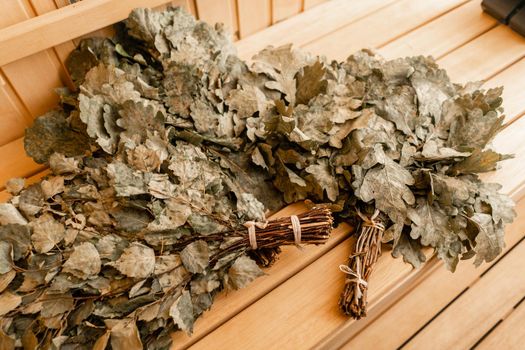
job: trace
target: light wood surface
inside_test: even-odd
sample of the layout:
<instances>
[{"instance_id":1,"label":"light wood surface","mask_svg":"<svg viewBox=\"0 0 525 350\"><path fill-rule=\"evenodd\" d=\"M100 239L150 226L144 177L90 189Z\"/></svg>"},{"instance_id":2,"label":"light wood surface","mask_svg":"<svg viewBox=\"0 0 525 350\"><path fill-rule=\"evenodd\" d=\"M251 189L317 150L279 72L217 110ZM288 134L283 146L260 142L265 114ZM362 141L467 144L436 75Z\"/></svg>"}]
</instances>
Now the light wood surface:
<instances>
[{"instance_id":1,"label":"light wood surface","mask_svg":"<svg viewBox=\"0 0 525 350\"><path fill-rule=\"evenodd\" d=\"M343 27L304 46L306 50L315 54L323 54L331 59L342 60L350 54L362 48L379 47L383 46L420 26L465 3L465 0L422 1L418 0L400 0L371 13L360 20Z\"/></svg>"},{"instance_id":2,"label":"light wood surface","mask_svg":"<svg viewBox=\"0 0 525 350\"><path fill-rule=\"evenodd\" d=\"M518 220L508 228L506 238L508 254L498 260L475 269L470 262L461 263L456 274L449 274L427 249L428 262L417 271L385 251L370 282L370 318L357 322L344 318L337 309L337 301L344 279L336 267L347 258L351 240L348 226L339 227L327 244L302 251L292 248L284 250L280 260L261 278L244 290L219 296L215 304L196 324L195 334L191 338L179 332L174 334L174 348L283 349L313 348L392 349L404 345L410 348L467 348L480 341L480 348L494 348L500 342L509 349L518 349L523 335L518 328L525 319L523 306L513 307L525 295L523 273L517 278L511 273L522 270L525 242L518 243L525 233L525 179L525 78L525 40L480 11L479 1L455 0L426 1L412 0L306 0L302 1L258 0L178 0L169 3L183 6L202 18L212 22L222 20L243 38L236 43L240 56L247 59L268 44L279 45L289 42L317 54L326 54L329 58L342 59L360 47L373 47L388 58L404 55L434 55L455 80L486 80L488 87L505 85L506 129L493 141L497 151L516 153L516 158L504 162L502 169L484 176L486 180L502 182L504 191L518 201ZM0 187L10 176L31 176L27 182L35 182L47 172L24 155L21 134L33 117L56 102L49 94L50 86L69 83L63 69L63 61L79 36L95 31L105 35L107 26L127 15L126 8L147 1L87 0L69 6L66 0L2 0L14 10L0 15L0 41ZM32 64L53 67L36 82L14 76ZM93 19L66 33L58 31L86 16ZM281 215L299 212L305 208L297 204L283 209ZM150 0L147 4L155 6L165 5L170 1ZM33 45L7 50L13 42ZM6 200L10 195L1 191L0 200ZM41 39L42 32L55 37ZM9 72L12 64L19 66ZM493 326L493 331L483 338Z\"/></svg>"},{"instance_id":3,"label":"light wood surface","mask_svg":"<svg viewBox=\"0 0 525 350\"><path fill-rule=\"evenodd\" d=\"M506 349L522 349L525 343L525 329L524 325L525 321L525 303L522 302L511 311L510 315L505 318L481 343L477 348L479 350Z\"/></svg>"},{"instance_id":4,"label":"light wood surface","mask_svg":"<svg viewBox=\"0 0 525 350\"><path fill-rule=\"evenodd\" d=\"M271 16L272 9L270 0L237 0L237 4L239 17L239 34L240 38L244 38L271 25L272 23L272 14Z\"/></svg>"},{"instance_id":5,"label":"light wood surface","mask_svg":"<svg viewBox=\"0 0 525 350\"><path fill-rule=\"evenodd\" d=\"M382 47L379 52L387 58L406 57L404 56L419 55L432 56L437 59L487 31L497 25L497 21L493 18L483 12L477 1L470 1L454 9L445 15L437 18L421 27Z\"/></svg>"},{"instance_id":6,"label":"light wood surface","mask_svg":"<svg viewBox=\"0 0 525 350\"><path fill-rule=\"evenodd\" d=\"M298 14L298 13L302 12L302 7L303 5L301 0L272 0L272 23L274 24L283 20L291 17Z\"/></svg>"}]
</instances>

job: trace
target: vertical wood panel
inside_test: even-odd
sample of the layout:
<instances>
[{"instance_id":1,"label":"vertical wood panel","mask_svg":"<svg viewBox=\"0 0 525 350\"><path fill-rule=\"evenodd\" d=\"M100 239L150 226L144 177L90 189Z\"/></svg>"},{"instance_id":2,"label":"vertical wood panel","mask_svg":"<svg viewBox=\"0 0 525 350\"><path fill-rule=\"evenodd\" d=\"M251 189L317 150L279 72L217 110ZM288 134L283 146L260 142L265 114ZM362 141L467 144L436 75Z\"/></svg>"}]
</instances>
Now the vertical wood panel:
<instances>
[{"instance_id":1,"label":"vertical wood panel","mask_svg":"<svg viewBox=\"0 0 525 350\"><path fill-rule=\"evenodd\" d=\"M25 127L29 125L31 118L28 111L17 96L10 84L6 80L4 75L0 72L0 145L3 145L12 141L23 135Z\"/></svg>"},{"instance_id":2,"label":"vertical wood panel","mask_svg":"<svg viewBox=\"0 0 525 350\"><path fill-rule=\"evenodd\" d=\"M38 116L56 105L58 98L53 89L63 85L60 77L61 65L53 50L47 50L42 52L29 56L1 67L2 72L33 117ZM0 16L0 27L4 27L27 19L35 15L31 6L27 0L1 0L0 6L3 10Z\"/></svg>"},{"instance_id":3,"label":"vertical wood panel","mask_svg":"<svg viewBox=\"0 0 525 350\"><path fill-rule=\"evenodd\" d=\"M212 25L216 23L224 23L227 28L235 35L236 27L235 9L232 8L232 4L231 0L196 0L197 11L199 15L199 19L207 22Z\"/></svg>"},{"instance_id":4,"label":"vertical wood panel","mask_svg":"<svg viewBox=\"0 0 525 350\"><path fill-rule=\"evenodd\" d=\"M50 56L44 52L4 66L0 68L0 145L3 145L22 136L25 128L30 125L33 117L56 103L56 95L50 90L62 84L58 75L58 58ZM33 10L29 2L22 0L0 0L0 7L2 11L0 15L0 27L5 27L34 16Z\"/></svg>"},{"instance_id":5,"label":"vertical wood panel","mask_svg":"<svg viewBox=\"0 0 525 350\"><path fill-rule=\"evenodd\" d=\"M278 22L295 15L302 11L302 0L272 0L272 23Z\"/></svg>"},{"instance_id":6,"label":"vertical wood panel","mask_svg":"<svg viewBox=\"0 0 525 350\"><path fill-rule=\"evenodd\" d=\"M173 1L173 3L180 3L184 2L184 8L190 13L197 19L201 18L200 17L198 11L197 12L196 0L176 0L178 1ZM179 6L183 6L181 5L176 5Z\"/></svg>"},{"instance_id":7,"label":"vertical wood panel","mask_svg":"<svg viewBox=\"0 0 525 350\"><path fill-rule=\"evenodd\" d=\"M232 11L233 25L234 40L238 40L240 38L239 25L239 16L238 9L237 0L229 0L230 2L230 7Z\"/></svg>"},{"instance_id":8,"label":"vertical wood panel","mask_svg":"<svg viewBox=\"0 0 525 350\"><path fill-rule=\"evenodd\" d=\"M310 9L311 8L322 3L328 1L326 0L304 0L304 10Z\"/></svg>"},{"instance_id":9,"label":"vertical wood panel","mask_svg":"<svg viewBox=\"0 0 525 350\"><path fill-rule=\"evenodd\" d=\"M74 50L75 46L74 41L68 41L54 47L53 50L59 61L61 65L61 68L59 72L62 82L70 88L74 88L74 85L69 74L65 65L65 62L70 52ZM30 0L33 9L37 16L48 12L56 10L58 8L57 3L53 0Z\"/></svg>"},{"instance_id":10,"label":"vertical wood panel","mask_svg":"<svg viewBox=\"0 0 525 350\"><path fill-rule=\"evenodd\" d=\"M238 0L238 9L240 38L243 38L267 27L271 25L272 18L271 13L271 4L270 0Z\"/></svg>"}]
</instances>

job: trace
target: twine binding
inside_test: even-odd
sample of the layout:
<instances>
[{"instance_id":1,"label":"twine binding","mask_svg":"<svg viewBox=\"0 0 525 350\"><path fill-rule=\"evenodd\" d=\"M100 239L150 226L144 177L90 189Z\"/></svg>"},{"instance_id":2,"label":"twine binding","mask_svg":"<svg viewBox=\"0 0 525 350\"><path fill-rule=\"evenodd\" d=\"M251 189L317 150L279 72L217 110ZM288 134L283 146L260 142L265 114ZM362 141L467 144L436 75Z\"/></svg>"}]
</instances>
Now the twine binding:
<instances>
[{"instance_id":1,"label":"twine binding","mask_svg":"<svg viewBox=\"0 0 525 350\"><path fill-rule=\"evenodd\" d=\"M256 228L263 229L268 225L268 221L262 222L248 221L243 224L248 229L248 235L250 246L252 250L256 250L258 247L256 233ZM300 247L301 241L301 235L302 233L300 220L297 215L291 215L290 218L292 228L294 237L294 241L296 245Z\"/></svg>"}]
</instances>

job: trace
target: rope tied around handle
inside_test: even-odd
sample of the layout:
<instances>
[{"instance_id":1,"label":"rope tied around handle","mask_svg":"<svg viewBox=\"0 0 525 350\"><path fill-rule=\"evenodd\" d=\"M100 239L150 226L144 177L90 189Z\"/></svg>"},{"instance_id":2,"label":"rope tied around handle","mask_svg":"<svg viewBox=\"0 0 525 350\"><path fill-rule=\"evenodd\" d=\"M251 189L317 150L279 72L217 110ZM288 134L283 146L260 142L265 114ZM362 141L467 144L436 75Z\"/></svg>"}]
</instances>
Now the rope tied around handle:
<instances>
[{"instance_id":1,"label":"rope tied around handle","mask_svg":"<svg viewBox=\"0 0 525 350\"><path fill-rule=\"evenodd\" d=\"M252 221L248 221L244 223L244 225L248 230L248 234L250 245L253 250L256 250L258 246L257 247L256 231L256 227L260 229L263 229L267 227L269 221L261 222Z\"/></svg>"},{"instance_id":2,"label":"rope tied around handle","mask_svg":"<svg viewBox=\"0 0 525 350\"><path fill-rule=\"evenodd\" d=\"M295 215L291 215L290 218L293 232L294 236L294 241L297 246L300 246L301 240L301 232L302 234L301 228L301 224L299 218Z\"/></svg>"},{"instance_id":3,"label":"rope tied around handle","mask_svg":"<svg viewBox=\"0 0 525 350\"><path fill-rule=\"evenodd\" d=\"M374 213L371 217L368 217L362 213L359 209L357 209L357 213L362 220L363 221L362 225L366 227L370 227L378 229L384 232L385 228L385 227L380 221L376 221L377 217L379 216L380 212L377 208Z\"/></svg>"},{"instance_id":4,"label":"rope tied around handle","mask_svg":"<svg viewBox=\"0 0 525 350\"><path fill-rule=\"evenodd\" d=\"M251 249L255 251L258 247L256 233L256 228L264 229L268 226L268 221L262 222L248 221L243 224L248 230L248 236ZM302 233L300 220L297 215L291 215L290 218L291 226L293 231L294 239L295 244L300 247Z\"/></svg>"},{"instance_id":5,"label":"rope tied around handle","mask_svg":"<svg viewBox=\"0 0 525 350\"><path fill-rule=\"evenodd\" d=\"M359 272L359 268L357 269L358 271L356 271L352 270L349 266L342 264L339 266L339 270L348 275L346 278L345 284L352 283L356 283L358 286L361 285L365 288L369 285L368 284L366 280L364 280ZM362 296L361 288L357 288L356 296L359 300Z\"/></svg>"}]
</instances>

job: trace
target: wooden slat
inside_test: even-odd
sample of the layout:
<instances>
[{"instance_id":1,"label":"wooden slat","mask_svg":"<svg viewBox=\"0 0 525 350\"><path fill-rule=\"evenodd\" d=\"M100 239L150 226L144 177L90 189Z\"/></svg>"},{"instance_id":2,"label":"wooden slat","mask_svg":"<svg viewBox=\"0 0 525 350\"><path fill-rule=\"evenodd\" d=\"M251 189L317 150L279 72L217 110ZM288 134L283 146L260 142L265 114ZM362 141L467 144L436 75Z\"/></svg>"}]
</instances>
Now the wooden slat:
<instances>
[{"instance_id":1,"label":"wooden slat","mask_svg":"<svg viewBox=\"0 0 525 350\"><path fill-rule=\"evenodd\" d=\"M373 13L359 21L346 26L328 35L314 41L304 46L306 50L315 54L321 54L331 59L342 60L352 53L364 47L381 47L419 26L440 16L456 7L461 5L467 1L463 0L446 0L429 2L417 0L402 0L396 2Z\"/></svg>"},{"instance_id":2,"label":"wooden slat","mask_svg":"<svg viewBox=\"0 0 525 350\"><path fill-rule=\"evenodd\" d=\"M293 16L301 12L302 8L302 0L272 0L272 23L274 24L281 21L285 19Z\"/></svg>"},{"instance_id":3,"label":"wooden slat","mask_svg":"<svg viewBox=\"0 0 525 350\"><path fill-rule=\"evenodd\" d=\"M405 296L373 322L343 346L341 350L362 349L386 350L398 348L429 321L453 299L478 279L480 275L491 267L494 263L484 264L477 268L469 261L460 263L455 273L451 273L444 268L443 264ZM514 222L506 228L505 242L507 246L505 250L506 252L525 236L525 199L521 199L516 206L518 216ZM380 342L370 341L381 338Z\"/></svg>"},{"instance_id":4,"label":"wooden slat","mask_svg":"<svg viewBox=\"0 0 525 350\"><path fill-rule=\"evenodd\" d=\"M369 0L365 1L357 0L331 0L293 17L252 35L248 38L237 42L238 53L241 58L248 60L256 53L268 45L278 46L292 42L295 46L301 47L315 39L320 38L346 25L375 12L379 9L390 4L396 0Z\"/></svg>"},{"instance_id":5,"label":"wooden slat","mask_svg":"<svg viewBox=\"0 0 525 350\"><path fill-rule=\"evenodd\" d=\"M525 77L525 58L524 58L490 79L485 85L487 87L491 87L504 86L503 97L506 120L507 123L512 122L519 116L525 113L525 80L517 77Z\"/></svg>"},{"instance_id":6,"label":"wooden slat","mask_svg":"<svg viewBox=\"0 0 525 350\"><path fill-rule=\"evenodd\" d=\"M153 7L165 4L168 0L91 0L82 1L8 27L0 30L0 66L20 59L78 37L126 18L132 9L138 7ZM91 19L86 22L86 18Z\"/></svg>"},{"instance_id":7,"label":"wooden slat","mask_svg":"<svg viewBox=\"0 0 525 350\"><path fill-rule=\"evenodd\" d=\"M497 25L497 21L492 17L484 13L480 5L480 0L469 2L430 22L424 26L382 47L379 51L385 58L391 58L420 55L430 55L437 59ZM427 40L430 36L434 40Z\"/></svg>"},{"instance_id":8,"label":"wooden slat","mask_svg":"<svg viewBox=\"0 0 525 350\"><path fill-rule=\"evenodd\" d=\"M271 9L271 0L237 0L239 23L239 34L240 38L244 38L269 26L272 24Z\"/></svg>"},{"instance_id":9,"label":"wooden slat","mask_svg":"<svg viewBox=\"0 0 525 350\"><path fill-rule=\"evenodd\" d=\"M475 40L455 50L461 54L445 56L440 63L447 68L450 77L455 81L461 83L480 79L480 75L487 71L489 66L497 66L492 70L493 76L520 59L525 56L525 38L516 33L504 25L499 25L481 36ZM463 70L466 65L474 68L467 71Z\"/></svg>"},{"instance_id":10,"label":"wooden slat","mask_svg":"<svg viewBox=\"0 0 525 350\"><path fill-rule=\"evenodd\" d=\"M6 144L0 147L0 188L4 188L7 180L14 177L25 177L30 176L45 168L43 165L35 163L32 159L28 157L25 153L23 145L23 139L21 138Z\"/></svg>"},{"instance_id":11,"label":"wooden slat","mask_svg":"<svg viewBox=\"0 0 525 350\"><path fill-rule=\"evenodd\" d=\"M33 117L38 116L56 105L58 99L54 91L55 88L64 85L61 79L61 64L53 50L46 50L2 66L1 70L18 97ZM0 29L23 22L28 19L35 16L30 3L26 0L8 1L4 0L1 5L4 10L0 16ZM15 130L8 130L2 128L2 132L11 139L19 135L15 134ZM4 56L4 51L0 56Z\"/></svg>"},{"instance_id":12,"label":"wooden slat","mask_svg":"<svg viewBox=\"0 0 525 350\"><path fill-rule=\"evenodd\" d=\"M307 10L313 7L326 2L329 0L303 0L304 2L304 10ZM333 1L335 0L331 0Z\"/></svg>"},{"instance_id":13,"label":"wooden slat","mask_svg":"<svg viewBox=\"0 0 525 350\"><path fill-rule=\"evenodd\" d=\"M26 127L30 125L31 119L29 112L22 103L11 86L6 79L0 70L0 145L3 145L12 141L22 136Z\"/></svg>"},{"instance_id":14,"label":"wooden slat","mask_svg":"<svg viewBox=\"0 0 525 350\"><path fill-rule=\"evenodd\" d=\"M232 2L229 0L196 0L197 11L199 15L199 19L203 20L211 24L220 23L224 23L227 28L233 33L236 31L236 26L235 9L232 8Z\"/></svg>"},{"instance_id":15,"label":"wooden slat","mask_svg":"<svg viewBox=\"0 0 525 350\"><path fill-rule=\"evenodd\" d=\"M61 7L65 6L65 4L69 4L68 0L59 1L49 0L31 0L32 6L37 15L41 15L55 10ZM58 45L53 48L62 64L64 65L66 59L69 54L75 47L74 42L70 40ZM62 4L59 7L58 3Z\"/></svg>"},{"instance_id":16,"label":"wooden slat","mask_svg":"<svg viewBox=\"0 0 525 350\"><path fill-rule=\"evenodd\" d=\"M525 342L525 304L523 301L511 314L504 319L502 323L495 328L476 348L478 350L485 350L500 349L515 350L522 349ZM522 274L522 271L517 272Z\"/></svg>"},{"instance_id":17,"label":"wooden slat","mask_svg":"<svg viewBox=\"0 0 525 350\"><path fill-rule=\"evenodd\" d=\"M470 348L503 317L511 310L515 304L521 300L525 294L525 275L523 271L523 258L525 254L525 240L521 242L496 264L472 286L434 319L411 340L405 345L403 349L466 349Z\"/></svg>"}]
</instances>

